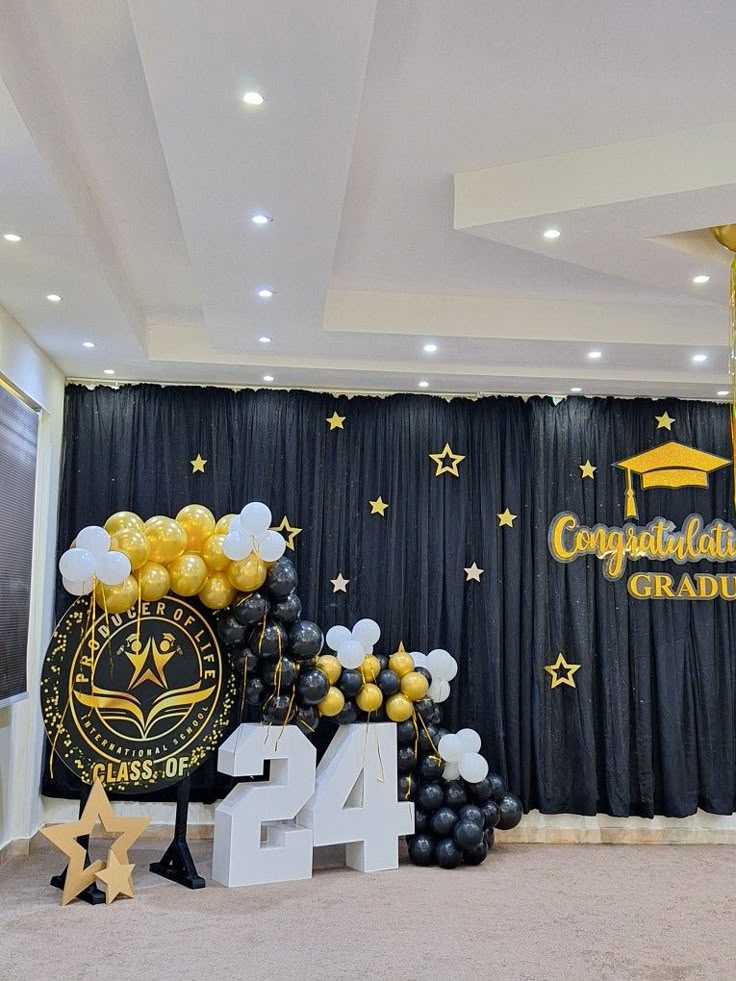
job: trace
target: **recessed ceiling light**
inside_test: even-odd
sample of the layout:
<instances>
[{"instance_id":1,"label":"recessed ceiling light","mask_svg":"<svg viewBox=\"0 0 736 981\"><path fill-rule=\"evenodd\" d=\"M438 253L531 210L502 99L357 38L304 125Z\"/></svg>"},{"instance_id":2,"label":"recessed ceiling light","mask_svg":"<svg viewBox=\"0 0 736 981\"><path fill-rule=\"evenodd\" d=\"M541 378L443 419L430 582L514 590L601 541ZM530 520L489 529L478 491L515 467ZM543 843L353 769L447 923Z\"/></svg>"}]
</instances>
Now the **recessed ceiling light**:
<instances>
[{"instance_id":1,"label":"recessed ceiling light","mask_svg":"<svg viewBox=\"0 0 736 981\"><path fill-rule=\"evenodd\" d=\"M561 235L560 229L555 228L547 228L543 233L543 237L548 240L553 240L558 239Z\"/></svg>"},{"instance_id":2,"label":"recessed ceiling light","mask_svg":"<svg viewBox=\"0 0 736 981\"><path fill-rule=\"evenodd\" d=\"M418 384L419 387L424 389L429 387L429 382L426 380L420 380Z\"/></svg>"},{"instance_id":3,"label":"recessed ceiling light","mask_svg":"<svg viewBox=\"0 0 736 981\"><path fill-rule=\"evenodd\" d=\"M22 241L22 237L14 233L7 233L3 236L6 241L13 243L17 243Z\"/></svg>"},{"instance_id":4,"label":"recessed ceiling light","mask_svg":"<svg viewBox=\"0 0 736 981\"><path fill-rule=\"evenodd\" d=\"M592 351L588 352L588 358L591 359L598 359L602 357L602 352L597 350Z\"/></svg>"},{"instance_id":5,"label":"recessed ceiling light","mask_svg":"<svg viewBox=\"0 0 736 981\"><path fill-rule=\"evenodd\" d=\"M263 104L264 100L263 96L259 93L255 91L249 91L243 94L243 102L251 106L259 106Z\"/></svg>"},{"instance_id":6,"label":"recessed ceiling light","mask_svg":"<svg viewBox=\"0 0 736 981\"><path fill-rule=\"evenodd\" d=\"M699 285L709 282L711 276L704 274L700 274L693 277L692 282Z\"/></svg>"},{"instance_id":7,"label":"recessed ceiling light","mask_svg":"<svg viewBox=\"0 0 736 981\"><path fill-rule=\"evenodd\" d=\"M267 336L263 336L259 337L259 342L263 344L268 344L272 341L271 337Z\"/></svg>"},{"instance_id":8,"label":"recessed ceiling light","mask_svg":"<svg viewBox=\"0 0 736 981\"><path fill-rule=\"evenodd\" d=\"M258 290L257 295L262 298L268 298L273 297L274 293L271 289L267 288L262 288Z\"/></svg>"},{"instance_id":9,"label":"recessed ceiling light","mask_svg":"<svg viewBox=\"0 0 736 981\"><path fill-rule=\"evenodd\" d=\"M251 219L252 222L258 225L264 225L269 223L273 221L273 218L264 214L259 213L252 216Z\"/></svg>"},{"instance_id":10,"label":"recessed ceiling light","mask_svg":"<svg viewBox=\"0 0 736 981\"><path fill-rule=\"evenodd\" d=\"M570 388L570 392L573 393L578 393L582 392L582 388L580 387L575 386Z\"/></svg>"},{"instance_id":11,"label":"recessed ceiling light","mask_svg":"<svg viewBox=\"0 0 736 981\"><path fill-rule=\"evenodd\" d=\"M274 376L268 374L263 376L263 380L266 382L273 382L274 380Z\"/></svg>"},{"instance_id":12,"label":"recessed ceiling light","mask_svg":"<svg viewBox=\"0 0 736 981\"><path fill-rule=\"evenodd\" d=\"M721 397L725 397L729 395L729 390L718 390L716 394Z\"/></svg>"},{"instance_id":13,"label":"recessed ceiling light","mask_svg":"<svg viewBox=\"0 0 736 981\"><path fill-rule=\"evenodd\" d=\"M61 302L62 298L59 294L53 293L49 293L46 297L49 302L57 303Z\"/></svg>"},{"instance_id":14,"label":"recessed ceiling light","mask_svg":"<svg viewBox=\"0 0 736 981\"><path fill-rule=\"evenodd\" d=\"M428 343L424 345L424 351L427 353L435 353L438 348L437 344L433 343Z\"/></svg>"},{"instance_id":15,"label":"recessed ceiling light","mask_svg":"<svg viewBox=\"0 0 736 981\"><path fill-rule=\"evenodd\" d=\"M91 349L95 348L95 343L90 341L86 341L84 342L83 343L83 347L88 348L86 349Z\"/></svg>"},{"instance_id":16,"label":"recessed ceiling light","mask_svg":"<svg viewBox=\"0 0 736 981\"><path fill-rule=\"evenodd\" d=\"M701 363L707 361L707 355L702 353L697 354L693 355L692 360L697 363Z\"/></svg>"},{"instance_id":17,"label":"recessed ceiling light","mask_svg":"<svg viewBox=\"0 0 736 981\"><path fill-rule=\"evenodd\" d=\"M116 370L107 368L108 369L104 369L104 373L107 375L114 375Z\"/></svg>"}]
</instances>

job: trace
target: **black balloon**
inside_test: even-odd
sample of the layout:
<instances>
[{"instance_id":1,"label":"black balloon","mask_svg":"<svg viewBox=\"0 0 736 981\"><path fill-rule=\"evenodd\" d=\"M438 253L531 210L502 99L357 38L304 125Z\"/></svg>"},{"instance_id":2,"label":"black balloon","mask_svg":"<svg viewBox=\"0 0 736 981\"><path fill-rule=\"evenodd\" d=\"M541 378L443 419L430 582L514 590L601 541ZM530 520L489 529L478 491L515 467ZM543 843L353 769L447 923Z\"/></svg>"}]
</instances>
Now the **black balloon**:
<instances>
[{"instance_id":1,"label":"black balloon","mask_svg":"<svg viewBox=\"0 0 736 981\"><path fill-rule=\"evenodd\" d=\"M432 682L432 678L431 674L428 669L421 666L414 668L417 673L421 675L427 679L429 685L431 686Z\"/></svg>"},{"instance_id":2,"label":"black balloon","mask_svg":"<svg viewBox=\"0 0 736 981\"><path fill-rule=\"evenodd\" d=\"M347 698L354 698L360 690L364 682L360 671L353 669L343 669L337 684L337 686Z\"/></svg>"},{"instance_id":3,"label":"black balloon","mask_svg":"<svg viewBox=\"0 0 736 981\"><path fill-rule=\"evenodd\" d=\"M435 725L439 726L442 722L442 710L440 706L436 704L430 721Z\"/></svg>"},{"instance_id":4,"label":"black balloon","mask_svg":"<svg viewBox=\"0 0 736 981\"><path fill-rule=\"evenodd\" d=\"M434 853L435 859L441 868L454 868L458 866L463 855L452 838L444 838L437 842Z\"/></svg>"},{"instance_id":5,"label":"black balloon","mask_svg":"<svg viewBox=\"0 0 736 981\"><path fill-rule=\"evenodd\" d=\"M299 674L299 665L289 658L285 657L277 658L269 657L261 659L261 676L266 684L273 687L290 688L296 680Z\"/></svg>"},{"instance_id":6,"label":"black balloon","mask_svg":"<svg viewBox=\"0 0 736 981\"><path fill-rule=\"evenodd\" d=\"M467 795L463 783L459 780L446 782L444 786L444 802L447 806L458 809L467 803Z\"/></svg>"},{"instance_id":7,"label":"black balloon","mask_svg":"<svg viewBox=\"0 0 736 981\"><path fill-rule=\"evenodd\" d=\"M217 633L219 638L227 645L241 645L245 640L247 631L245 627L237 621L233 614L229 612L220 616L217 625Z\"/></svg>"},{"instance_id":8,"label":"black balloon","mask_svg":"<svg viewBox=\"0 0 736 981\"><path fill-rule=\"evenodd\" d=\"M298 620L292 624L289 630L289 639L290 651L295 660L304 661L311 660L317 656L322 650L324 639L322 631L318 625L310 621Z\"/></svg>"},{"instance_id":9,"label":"black balloon","mask_svg":"<svg viewBox=\"0 0 736 981\"><path fill-rule=\"evenodd\" d=\"M311 736L315 732L320 720L319 711L314 707L310 706L298 707L294 720L296 724L307 736Z\"/></svg>"},{"instance_id":10,"label":"black balloon","mask_svg":"<svg viewBox=\"0 0 736 981\"><path fill-rule=\"evenodd\" d=\"M463 862L469 866L476 866L481 864L487 858L489 851L489 847L486 841L482 840L480 844L463 851Z\"/></svg>"},{"instance_id":11,"label":"black balloon","mask_svg":"<svg viewBox=\"0 0 736 981\"><path fill-rule=\"evenodd\" d=\"M261 679L256 676L251 676L247 679L245 691L245 699L248 704L255 705L260 704L263 699L266 689L266 687Z\"/></svg>"},{"instance_id":12,"label":"black balloon","mask_svg":"<svg viewBox=\"0 0 736 981\"><path fill-rule=\"evenodd\" d=\"M416 797L417 805L423 810L429 812L433 811L442 805L444 801L444 796L443 789L440 783L433 782L431 783L421 784L417 790Z\"/></svg>"},{"instance_id":13,"label":"black balloon","mask_svg":"<svg viewBox=\"0 0 736 981\"><path fill-rule=\"evenodd\" d=\"M438 749L437 728L431 724L423 726L419 722L419 732L418 741L419 749L424 753L433 753Z\"/></svg>"},{"instance_id":14,"label":"black balloon","mask_svg":"<svg viewBox=\"0 0 736 981\"><path fill-rule=\"evenodd\" d=\"M358 716L358 711L354 702L350 699L346 699L343 708L338 715L334 716L334 721L341 725L345 725L355 722Z\"/></svg>"},{"instance_id":15,"label":"black balloon","mask_svg":"<svg viewBox=\"0 0 736 981\"><path fill-rule=\"evenodd\" d=\"M416 761L416 757L412 746L400 746L397 752L397 764L398 772L403 774L410 773L414 768Z\"/></svg>"},{"instance_id":16,"label":"black balloon","mask_svg":"<svg viewBox=\"0 0 736 981\"><path fill-rule=\"evenodd\" d=\"M466 850L471 849L481 844L484 840L483 827L474 821L466 820L459 820L455 825L453 831L453 837L456 843L461 850Z\"/></svg>"},{"instance_id":17,"label":"black balloon","mask_svg":"<svg viewBox=\"0 0 736 981\"><path fill-rule=\"evenodd\" d=\"M495 833L493 829L485 831L485 840L489 850L493 848L495 840Z\"/></svg>"},{"instance_id":18,"label":"black balloon","mask_svg":"<svg viewBox=\"0 0 736 981\"><path fill-rule=\"evenodd\" d=\"M290 697L284 694L278 695L273 694L264 705L263 712L263 720L267 723L283 724L286 721L290 706Z\"/></svg>"},{"instance_id":19,"label":"black balloon","mask_svg":"<svg viewBox=\"0 0 736 981\"><path fill-rule=\"evenodd\" d=\"M506 793L502 799L499 805L500 818L497 826L500 830L509 830L517 826L521 820L523 812L521 803L517 797L510 793Z\"/></svg>"},{"instance_id":20,"label":"black balloon","mask_svg":"<svg viewBox=\"0 0 736 981\"><path fill-rule=\"evenodd\" d=\"M414 817L415 815L415 833L420 834L426 832L429 826L429 815L418 807L415 807Z\"/></svg>"},{"instance_id":21,"label":"black balloon","mask_svg":"<svg viewBox=\"0 0 736 981\"><path fill-rule=\"evenodd\" d=\"M432 833L441 838L447 837L452 834L453 829L458 819L457 813L453 809L443 806L436 809L431 815L429 819L429 823Z\"/></svg>"},{"instance_id":22,"label":"black balloon","mask_svg":"<svg viewBox=\"0 0 736 981\"><path fill-rule=\"evenodd\" d=\"M458 813L459 820L468 820L474 822L482 829L485 827L484 814L481 808L473 804L469 804L462 807Z\"/></svg>"},{"instance_id":23,"label":"black balloon","mask_svg":"<svg viewBox=\"0 0 736 981\"><path fill-rule=\"evenodd\" d=\"M234 669L240 673L247 672L249 673L255 671L259 665L259 659L248 647L234 648L232 654L233 665Z\"/></svg>"},{"instance_id":24,"label":"black balloon","mask_svg":"<svg viewBox=\"0 0 736 981\"><path fill-rule=\"evenodd\" d=\"M487 830L495 828L498 824L500 817L500 812L498 804L493 800L489 800L482 803L480 807L483 814L484 824L484 828Z\"/></svg>"},{"instance_id":25,"label":"black balloon","mask_svg":"<svg viewBox=\"0 0 736 981\"><path fill-rule=\"evenodd\" d=\"M388 697L400 691L400 678L394 671L387 669L379 672L375 682L385 697Z\"/></svg>"},{"instance_id":26,"label":"black balloon","mask_svg":"<svg viewBox=\"0 0 736 981\"><path fill-rule=\"evenodd\" d=\"M397 796L400 801L413 800L416 792L416 783L411 775L399 775L397 783Z\"/></svg>"},{"instance_id":27,"label":"black balloon","mask_svg":"<svg viewBox=\"0 0 736 981\"><path fill-rule=\"evenodd\" d=\"M298 679L296 689L296 696L299 704L304 706L315 705L324 699L330 688L330 681L323 672L315 668L309 668L302 671Z\"/></svg>"},{"instance_id":28,"label":"black balloon","mask_svg":"<svg viewBox=\"0 0 736 981\"><path fill-rule=\"evenodd\" d=\"M284 598L294 591L298 584L298 577L294 566L290 559L283 557L269 568L264 588L274 597L278 599Z\"/></svg>"},{"instance_id":29,"label":"black balloon","mask_svg":"<svg viewBox=\"0 0 736 981\"><path fill-rule=\"evenodd\" d=\"M374 652L374 656L376 657L379 662L381 670L385 670L388 666L388 661L389 661L388 657L384 655L378 654Z\"/></svg>"},{"instance_id":30,"label":"black balloon","mask_svg":"<svg viewBox=\"0 0 736 981\"><path fill-rule=\"evenodd\" d=\"M435 840L431 835L423 834L414 834L411 839L408 850L410 860L413 864L421 866L429 866L434 864L435 844Z\"/></svg>"},{"instance_id":31,"label":"black balloon","mask_svg":"<svg viewBox=\"0 0 736 981\"><path fill-rule=\"evenodd\" d=\"M430 698L426 697L415 703L415 709L422 719L426 722L430 721L434 713L435 703Z\"/></svg>"},{"instance_id":32,"label":"black balloon","mask_svg":"<svg viewBox=\"0 0 736 981\"><path fill-rule=\"evenodd\" d=\"M262 657L273 657L286 653L286 632L282 624L276 621L269 620L253 629L249 639L249 646L253 652Z\"/></svg>"},{"instance_id":33,"label":"black balloon","mask_svg":"<svg viewBox=\"0 0 736 981\"><path fill-rule=\"evenodd\" d=\"M419 762L418 773L420 778L424 781L433 781L441 779L445 763L439 756L431 755L422 756Z\"/></svg>"},{"instance_id":34,"label":"black balloon","mask_svg":"<svg viewBox=\"0 0 736 981\"><path fill-rule=\"evenodd\" d=\"M268 614L270 609L270 605L268 599L260 593L256 592L244 596L240 599L236 601L232 608L232 614L239 623L245 625L253 625L264 620Z\"/></svg>"},{"instance_id":35,"label":"black balloon","mask_svg":"<svg viewBox=\"0 0 736 981\"><path fill-rule=\"evenodd\" d=\"M492 789L488 776L482 780L476 783L471 784L467 784L469 794L472 800L476 802L481 803L489 799L491 795Z\"/></svg>"},{"instance_id":36,"label":"black balloon","mask_svg":"<svg viewBox=\"0 0 736 981\"><path fill-rule=\"evenodd\" d=\"M490 788L490 799L494 801L495 803L500 804L506 792L505 784L499 775L494 773L489 773L486 778Z\"/></svg>"},{"instance_id":37,"label":"black balloon","mask_svg":"<svg viewBox=\"0 0 736 981\"><path fill-rule=\"evenodd\" d=\"M272 607L271 614L274 618L288 624L292 623L300 617L302 610L302 606L300 598L293 591L291 594L278 600Z\"/></svg>"},{"instance_id":38,"label":"black balloon","mask_svg":"<svg viewBox=\"0 0 736 981\"><path fill-rule=\"evenodd\" d=\"M416 737L416 733L413 722L410 720L409 720L396 724L397 744L400 746L404 746L413 745L414 741Z\"/></svg>"},{"instance_id":39,"label":"black balloon","mask_svg":"<svg viewBox=\"0 0 736 981\"><path fill-rule=\"evenodd\" d=\"M444 727L439 725L432 724L435 725L436 740L438 745L440 740L446 735L448 735L450 731Z\"/></svg>"}]
</instances>

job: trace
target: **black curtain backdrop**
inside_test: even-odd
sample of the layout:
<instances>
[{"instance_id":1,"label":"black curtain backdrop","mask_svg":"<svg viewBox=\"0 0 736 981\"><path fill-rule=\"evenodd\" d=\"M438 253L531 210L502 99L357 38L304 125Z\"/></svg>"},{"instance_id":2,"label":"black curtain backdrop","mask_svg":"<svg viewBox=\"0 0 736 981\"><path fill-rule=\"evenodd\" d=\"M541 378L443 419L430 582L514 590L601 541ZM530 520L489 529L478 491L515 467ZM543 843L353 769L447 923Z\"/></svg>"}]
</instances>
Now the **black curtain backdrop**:
<instances>
[{"instance_id":1,"label":"black curtain backdrop","mask_svg":"<svg viewBox=\"0 0 736 981\"><path fill-rule=\"evenodd\" d=\"M626 578L610 583L593 556L560 565L549 556L546 532L558 511L573 510L585 524L623 525L625 474L612 464L670 438L730 458L729 407L697 402L569 398L556 404L549 398L444 399L423 396L339 397L322 394L140 385L120 389L68 387L58 546L63 552L80 528L122 509L175 516L185 503L204 503L220 516L256 499L269 503L277 523L283 515L300 528L295 555L305 616L324 628L370 616L382 625L381 650L448 648L461 666L447 706L450 724L478 728L489 760L529 809L558 812L685 816L698 809L727 814L735 810L734 605L723 601L643 601L628 597ZM733 521L731 468L712 474L709 489L637 490L641 525L661 514L678 523L692 511ZM575 688L551 686L544 668L560 652L579 665ZM437 476L429 456L447 443L464 457L457 477ZM198 799L212 800L223 792L213 760L195 775ZM640 560L630 571L731 572L733 567L700 562L696 568ZM74 795L73 775L59 762L43 782L47 794ZM480 582L466 582L463 569L475 561L485 571ZM370 514L369 500L380 496L390 504L385 517ZM347 593L333 593L330 581L340 573L350 580ZM499 527L497 515L507 507L518 516L512 527ZM345 417L344 430L330 430L324 419L336 411ZM205 474L192 474L189 462L199 453L207 460ZM658 429L655 418L666 410L674 419L672 430ZM579 466L589 458L597 468L594 479L582 479ZM59 584L56 612L62 614L70 599Z\"/></svg>"}]
</instances>

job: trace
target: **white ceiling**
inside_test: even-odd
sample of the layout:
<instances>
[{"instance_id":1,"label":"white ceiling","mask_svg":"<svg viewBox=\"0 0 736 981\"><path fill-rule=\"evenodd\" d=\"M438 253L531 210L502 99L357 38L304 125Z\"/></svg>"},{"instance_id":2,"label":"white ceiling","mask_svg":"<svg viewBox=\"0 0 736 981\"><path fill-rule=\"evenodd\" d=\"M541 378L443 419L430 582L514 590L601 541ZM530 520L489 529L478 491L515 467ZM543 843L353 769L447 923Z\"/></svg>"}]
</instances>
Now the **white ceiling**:
<instances>
[{"instance_id":1,"label":"white ceiling","mask_svg":"<svg viewBox=\"0 0 736 981\"><path fill-rule=\"evenodd\" d=\"M736 120L734 116L736 7L730 0L619 0L527 0L523 5L473 0L207 0L5 0L0 6L0 234L18 232L22 243L0 242L0 303L71 378L104 379L103 368L115 368L115 378L253 385L272 374L275 385L375 391L414 390L426 378L429 392L517 392L673 395L712 398L728 384L728 253L693 231L736 220ZM265 105L250 109L240 98L249 88L263 92ZM258 228L248 218L260 210L275 218ZM563 232L555 243L541 237L550 224ZM691 284L697 272L711 275L704 287ZM256 296L263 285L276 291L270 300Z\"/></svg>"}]
</instances>

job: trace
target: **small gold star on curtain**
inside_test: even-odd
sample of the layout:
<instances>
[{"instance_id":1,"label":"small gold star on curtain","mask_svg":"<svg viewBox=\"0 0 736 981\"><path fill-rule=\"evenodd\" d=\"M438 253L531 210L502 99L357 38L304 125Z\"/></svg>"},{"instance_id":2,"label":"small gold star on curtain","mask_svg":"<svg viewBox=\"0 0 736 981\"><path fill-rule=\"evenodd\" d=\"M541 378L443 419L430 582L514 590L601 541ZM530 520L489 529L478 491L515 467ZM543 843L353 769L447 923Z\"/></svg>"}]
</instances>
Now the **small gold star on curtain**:
<instances>
[{"instance_id":1,"label":"small gold star on curtain","mask_svg":"<svg viewBox=\"0 0 736 981\"><path fill-rule=\"evenodd\" d=\"M554 664L545 665L544 670L551 676L551 690L562 684L575 688L576 686L573 676L580 668L580 664L569 664L565 659L563 654L559 652L557 660Z\"/></svg>"},{"instance_id":2,"label":"small gold star on curtain","mask_svg":"<svg viewBox=\"0 0 736 981\"><path fill-rule=\"evenodd\" d=\"M335 411L331 417L326 418L326 422L329 424L330 431L337 429L345 429L343 424L346 418L345 416L341 416Z\"/></svg>"},{"instance_id":3,"label":"small gold star on curtain","mask_svg":"<svg viewBox=\"0 0 736 981\"><path fill-rule=\"evenodd\" d=\"M672 427L672 424L675 420L675 418L669 416L668 412L666 410L662 415L658 416L654 415L657 422L657 429L666 429L671 431Z\"/></svg>"},{"instance_id":4,"label":"small gold star on curtain","mask_svg":"<svg viewBox=\"0 0 736 981\"><path fill-rule=\"evenodd\" d=\"M581 471L581 479L588 478L594 479L594 474L597 468L596 466L593 466L590 460L586 458L586 462L578 466Z\"/></svg>"},{"instance_id":5,"label":"small gold star on curtain","mask_svg":"<svg viewBox=\"0 0 736 981\"><path fill-rule=\"evenodd\" d=\"M438 453L430 453L429 457L436 465L436 469L435 476L438 477L445 473L448 473L455 477L459 477L458 465L465 459L464 455L455 454L451 449L449 443L446 443L442 451ZM449 464L445 462L448 458L451 462Z\"/></svg>"},{"instance_id":6,"label":"small gold star on curtain","mask_svg":"<svg viewBox=\"0 0 736 981\"><path fill-rule=\"evenodd\" d=\"M295 539L303 530L302 528L291 526L287 516L284 516L279 525L272 529L282 534L286 538L287 546L290 550L295 550Z\"/></svg>"},{"instance_id":7,"label":"small gold star on curtain","mask_svg":"<svg viewBox=\"0 0 736 981\"><path fill-rule=\"evenodd\" d=\"M380 496L375 500L369 500L369 504L371 508L371 515L378 514L381 516L385 516L385 510L389 507L388 503L383 502L382 497Z\"/></svg>"},{"instance_id":8,"label":"small gold star on curtain","mask_svg":"<svg viewBox=\"0 0 736 981\"><path fill-rule=\"evenodd\" d=\"M197 473L205 473L205 467L208 461L202 458L201 454L198 453L196 458L190 461L192 468L192 474Z\"/></svg>"},{"instance_id":9,"label":"small gold star on curtain","mask_svg":"<svg viewBox=\"0 0 736 981\"><path fill-rule=\"evenodd\" d=\"M343 577L342 573L339 573L335 579L330 580L333 586L333 593L342 592L347 592L347 586L350 580Z\"/></svg>"},{"instance_id":10,"label":"small gold star on curtain","mask_svg":"<svg viewBox=\"0 0 736 981\"><path fill-rule=\"evenodd\" d=\"M474 561L472 565L464 569L466 582L473 580L479 582L481 577L484 572L484 569L478 567L476 562Z\"/></svg>"},{"instance_id":11,"label":"small gold star on curtain","mask_svg":"<svg viewBox=\"0 0 736 981\"><path fill-rule=\"evenodd\" d=\"M517 516L511 513L508 507L502 512L497 514L498 522L499 527L507 526L513 528L513 523Z\"/></svg>"}]
</instances>

